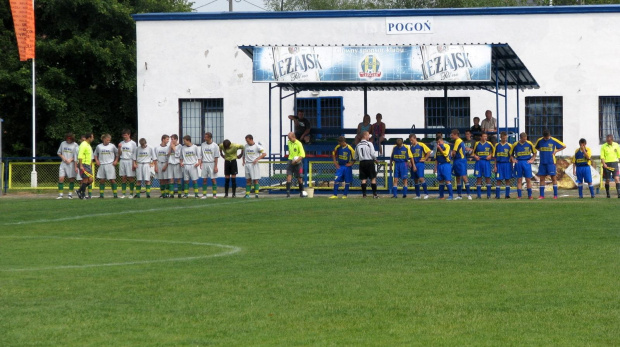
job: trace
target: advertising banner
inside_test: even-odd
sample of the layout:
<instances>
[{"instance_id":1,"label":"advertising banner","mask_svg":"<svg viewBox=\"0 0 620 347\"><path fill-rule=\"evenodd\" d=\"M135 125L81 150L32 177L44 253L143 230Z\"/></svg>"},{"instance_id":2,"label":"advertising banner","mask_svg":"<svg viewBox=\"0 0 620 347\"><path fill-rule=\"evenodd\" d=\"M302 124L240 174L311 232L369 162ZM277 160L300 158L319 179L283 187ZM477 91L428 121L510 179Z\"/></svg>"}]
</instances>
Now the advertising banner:
<instances>
[{"instance_id":1,"label":"advertising banner","mask_svg":"<svg viewBox=\"0 0 620 347\"><path fill-rule=\"evenodd\" d=\"M491 81L491 45L439 45L419 46L336 46L332 47L314 46L287 46L253 47L253 82L289 82L293 83L322 82L338 83L365 82L403 82L472 81Z\"/></svg>"}]
</instances>

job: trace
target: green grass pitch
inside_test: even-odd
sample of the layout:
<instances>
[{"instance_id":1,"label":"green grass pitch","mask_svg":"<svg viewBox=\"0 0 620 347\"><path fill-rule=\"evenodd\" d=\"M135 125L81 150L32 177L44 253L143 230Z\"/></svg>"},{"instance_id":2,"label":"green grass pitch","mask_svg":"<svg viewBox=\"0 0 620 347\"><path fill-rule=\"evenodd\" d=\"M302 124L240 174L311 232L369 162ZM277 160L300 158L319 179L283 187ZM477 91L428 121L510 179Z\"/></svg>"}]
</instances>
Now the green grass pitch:
<instances>
[{"instance_id":1,"label":"green grass pitch","mask_svg":"<svg viewBox=\"0 0 620 347\"><path fill-rule=\"evenodd\" d=\"M619 199L566 199L538 201L425 201L353 198L346 200L284 198L196 200L79 200L27 199L9 197L0 199L0 346L183 346L316 345L429 346L620 345L620 236L618 219Z\"/></svg>"}]
</instances>

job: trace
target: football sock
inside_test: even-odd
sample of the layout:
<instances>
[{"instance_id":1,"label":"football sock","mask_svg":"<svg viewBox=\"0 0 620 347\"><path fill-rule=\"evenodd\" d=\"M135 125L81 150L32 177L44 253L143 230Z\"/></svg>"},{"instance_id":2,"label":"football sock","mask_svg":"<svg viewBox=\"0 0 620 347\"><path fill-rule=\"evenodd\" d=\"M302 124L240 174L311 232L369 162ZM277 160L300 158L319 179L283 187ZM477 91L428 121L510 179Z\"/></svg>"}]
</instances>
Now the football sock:
<instances>
[{"instance_id":1,"label":"football sock","mask_svg":"<svg viewBox=\"0 0 620 347\"><path fill-rule=\"evenodd\" d=\"M150 196L151 189L151 185L150 184L146 184L146 195L149 196Z\"/></svg>"},{"instance_id":2,"label":"football sock","mask_svg":"<svg viewBox=\"0 0 620 347\"><path fill-rule=\"evenodd\" d=\"M491 196L492 188L491 184L487 184L486 186L487 192L487 197L489 198Z\"/></svg>"},{"instance_id":3,"label":"football sock","mask_svg":"<svg viewBox=\"0 0 620 347\"><path fill-rule=\"evenodd\" d=\"M522 189L517 189L517 195L520 199L522 196Z\"/></svg>"},{"instance_id":4,"label":"football sock","mask_svg":"<svg viewBox=\"0 0 620 347\"><path fill-rule=\"evenodd\" d=\"M477 185L476 187L477 191L477 197L480 198L481 198L481 185Z\"/></svg>"},{"instance_id":5,"label":"football sock","mask_svg":"<svg viewBox=\"0 0 620 347\"><path fill-rule=\"evenodd\" d=\"M446 186L447 186L448 194L449 192L449 197L452 198L453 196L453 190L451 182L448 182Z\"/></svg>"},{"instance_id":6,"label":"football sock","mask_svg":"<svg viewBox=\"0 0 620 347\"><path fill-rule=\"evenodd\" d=\"M610 194L610 187L609 183L605 183L605 188L607 196L611 195Z\"/></svg>"},{"instance_id":7,"label":"football sock","mask_svg":"<svg viewBox=\"0 0 620 347\"><path fill-rule=\"evenodd\" d=\"M115 183L113 183L112 186L113 195L116 196L117 196L117 184Z\"/></svg>"},{"instance_id":8,"label":"football sock","mask_svg":"<svg viewBox=\"0 0 620 347\"><path fill-rule=\"evenodd\" d=\"M496 187L496 191L495 194L497 199L501 198L500 197L500 194L501 188L498 184Z\"/></svg>"},{"instance_id":9,"label":"football sock","mask_svg":"<svg viewBox=\"0 0 620 347\"><path fill-rule=\"evenodd\" d=\"M139 197L140 197L141 191L141 183L138 183L136 186L136 192L137 190L136 196Z\"/></svg>"},{"instance_id":10,"label":"football sock","mask_svg":"<svg viewBox=\"0 0 620 347\"><path fill-rule=\"evenodd\" d=\"M300 193L304 191L304 188L303 183L299 183L299 189Z\"/></svg>"},{"instance_id":11,"label":"football sock","mask_svg":"<svg viewBox=\"0 0 620 347\"><path fill-rule=\"evenodd\" d=\"M237 188L236 183L236 178L234 179L232 179L232 194L235 195L236 189Z\"/></svg>"},{"instance_id":12,"label":"football sock","mask_svg":"<svg viewBox=\"0 0 620 347\"><path fill-rule=\"evenodd\" d=\"M540 195L542 197L546 196L545 195L545 187L544 185L539 187Z\"/></svg>"},{"instance_id":13,"label":"football sock","mask_svg":"<svg viewBox=\"0 0 620 347\"><path fill-rule=\"evenodd\" d=\"M397 186L393 186L392 189L392 193L395 198L397 195Z\"/></svg>"},{"instance_id":14,"label":"football sock","mask_svg":"<svg viewBox=\"0 0 620 347\"><path fill-rule=\"evenodd\" d=\"M418 196L419 198L420 194L420 184L416 183L414 186L415 188L415 192L416 196Z\"/></svg>"},{"instance_id":15,"label":"football sock","mask_svg":"<svg viewBox=\"0 0 620 347\"><path fill-rule=\"evenodd\" d=\"M457 192L458 196L461 196L462 194L462 183L457 183Z\"/></svg>"},{"instance_id":16,"label":"football sock","mask_svg":"<svg viewBox=\"0 0 620 347\"><path fill-rule=\"evenodd\" d=\"M508 184L505 188L505 192L507 198L508 197L510 196L510 187Z\"/></svg>"},{"instance_id":17,"label":"football sock","mask_svg":"<svg viewBox=\"0 0 620 347\"><path fill-rule=\"evenodd\" d=\"M334 185L333 194L336 195L338 194L338 192L340 184L337 182L335 182Z\"/></svg>"},{"instance_id":18,"label":"football sock","mask_svg":"<svg viewBox=\"0 0 620 347\"><path fill-rule=\"evenodd\" d=\"M58 193L61 194L63 193L64 188L64 184L62 183L58 183Z\"/></svg>"},{"instance_id":19,"label":"football sock","mask_svg":"<svg viewBox=\"0 0 620 347\"><path fill-rule=\"evenodd\" d=\"M225 195L228 195L229 188L230 182L230 178L225 178Z\"/></svg>"},{"instance_id":20,"label":"football sock","mask_svg":"<svg viewBox=\"0 0 620 347\"><path fill-rule=\"evenodd\" d=\"M289 182L287 182L286 185L286 190L289 195L290 193L291 183Z\"/></svg>"},{"instance_id":21,"label":"football sock","mask_svg":"<svg viewBox=\"0 0 620 347\"><path fill-rule=\"evenodd\" d=\"M589 187L589 188L592 198L595 194L594 191L594 187L590 182Z\"/></svg>"},{"instance_id":22,"label":"football sock","mask_svg":"<svg viewBox=\"0 0 620 347\"><path fill-rule=\"evenodd\" d=\"M69 192L71 195L72 190L73 192L74 186L74 182L69 182Z\"/></svg>"},{"instance_id":23,"label":"football sock","mask_svg":"<svg viewBox=\"0 0 620 347\"><path fill-rule=\"evenodd\" d=\"M553 184L553 189L554 197L557 197L558 193L558 186L556 183L554 186Z\"/></svg>"},{"instance_id":24,"label":"football sock","mask_svg":"<svg viewBox=\"0 0 620 347\"><path fill-rule=\"evenodd\" d=\"M362 183L361 186L362 192L364 196L366 195L367 187L368 186L364 183Z\"/></svg>"},{"instance_id":25,"label":"football sock","mask_svg":"<svg viewBox=\"0 0 620 347\"><path fill-rule=\"evenodd\" d=\"M403 188L403 196L404 196L406 197L408 192L408 188L406 184Z\"/></svg>"},{"instance_id":26,"label":"football sock","mask_svg":"<svg viewBox=\"0 0 620 347\"><path fill-rule=\"evenodd\" d=\"M122 183L121 185L121 189L123 194L127 194L126 193L127 184L126 183Z\"/></svg>"},{"instance_id":27,"label":"football sock","mask_svg":"<svg viewBox=\"0 0 620 347\"><path fill-rule=\"evenodd\" d=\"M528 188L527 191L528 195L528 199L530 197L532 197L532 188Z\"/></svg>"},{"instance_id":28,"label":"football sock","mask_svg":"<svg viewBox=\"0 0 620 347\"><path fill-rule=\"evenodd\" d=\"M349 183L345 183L344 194L346 197L348 194L350 185Z\"/></svg>"},{"instance_id":29,"label":"football sock","mask_svg":"<svg viewBox=\"0 0 620 347\"><path fill-rule=\"evenodd\" d=\"M259 184L257 183L254 184L255 194L259 194ZM303 184L300 184L301 189L303 190Z\"/></svg>"},{"instance_id":30,"label":"football sock","mask_svg":"<svg viewBox=\"0 0 620 347\"><path fill-rule=\"evenodd\" d=\"M578 184L578 189L579 197L582 198L583 196L583 184L581 183Z\"/></svg>"},{"instance_id":31,"label":"football sock","mask_svg":"<svg viewBox=\"0 0 620 347\"><path fill-rule=\"evenodd\" d=\"M100 190L100 196L103 196L104 195L105 187L105 183L100 183L100 187L99 192Z\"/></svg>"},{"instance_id":32,"label":"football sock","mask_svg":"<svg viewBox=\"0 0 620 347\"><path fill-rule=\"evenodd\" d=\"M373 195L377 195L377 185L375 183L371 183L371 187L372 189Z\"/></svg>"},{"instance_id":33,"label":"football sock","mask_svg":"<svg viewBox=\"0 0 620 347\"><path fill-rule=\"evenodd\" d=\"M422 185L423 191L425 195L428 195L427 183L426 182L422 183Z\"/></svg>"},{"instance_id":34,"label":"football sock","mask_svg":"<svg viewBox=\"0 0 620 347\"><path fill-rule=\"evenodd\" d=\"M470 195L470 184L468 183L467 182L465 186L467 195Z\"/></svg>"},{"instance_id":35,"label":"football sock","mask_svg":"<svg viewBox=\"0 0 620 347\"><path fill-rule=\"evenodd\" d=\"M439 198L443 198L444 196L444 184L439 184Z\"/></svg>"}]
</instances>

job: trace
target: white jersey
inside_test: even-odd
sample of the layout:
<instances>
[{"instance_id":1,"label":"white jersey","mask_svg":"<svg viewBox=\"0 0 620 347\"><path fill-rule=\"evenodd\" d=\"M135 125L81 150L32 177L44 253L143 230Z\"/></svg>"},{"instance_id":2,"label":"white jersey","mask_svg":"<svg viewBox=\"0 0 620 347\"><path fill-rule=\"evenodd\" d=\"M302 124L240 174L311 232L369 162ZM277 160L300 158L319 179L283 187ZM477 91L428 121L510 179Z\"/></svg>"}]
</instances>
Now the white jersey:
<instances>
[{"instance_id":1,"label":"white jersey","mask_svg":"<svg viewBox=\"0 0 620 347\"><path fill-rule=\"evenodd\" d=\"M65 159L73 158L75 163L78 161L77 158L79 150L79 146L75 141L70 144L65 141L63 141L60 146L57 153L60 157L61 153L63 155Z\"/></svg>"},{"instance_id":2,"label":"white jersey","mask_svg":"<svg viewBox=\"0 0 620 347\"><path fill-rule=\"evenodd\" d=\"M104 165L105 164L112 164L116 158L117 154L117 149L114 145L110 143L107 145L100 143L96 148L94 152L94 156L99 160L100 164Z\"/></svg>"},{"instance_id":3,"label":"white jersey","mask_svg":"<svg viewBox=\"0 0 620 347\"><path fill-rule=\"evenodd\" d=\"M257 143L255 143L251 146L246 143L244 147L244 155L245 161L246 163L250 163L259 158L260 155L264 153L264 148Z\"/></svg>"},{"instance_id":4,"label":"white jersey","mask_svg":"<svg viewBox=\"0 0 620 347\"><path fill-rule=\"evenodd\" d=\"M163 146L159 145L155 149L154 148L157 159L158 163L167 163L169 160L169 146Z\"/></svg>"},{"instance_id":5,"label":"white jersey","mask_svg":"<svg viewBox=\"0 0 620 347\"><path fill-rule=\"evenodd\" d=\"M135 156L135 152L138 146L137 145L133 140L128 141L130 142L124 142L126 141L121 142L122 147L121 148L120 159L127 160L132 160Z\"/></svg>"},{"instance_id":6,"label":"white jersey","mask_svg":"<svg viewBox=\"0 0 620 347\"><path fill-rule=\"evenodd\" d=\"M181 158L183 161L184 166L197 164L199 159L201 158L201 152L199 147L193 144L189 147L185 146L182 147L181 152Z\"/></svg>"},{"instance_id":7,"label":"white jersey","mask_svg":"<svg viewBox=\"0 0 620 347\"><path fill-rule=\"evenodd\" d=\"M157 160L157 158L152 148L147 145L145 148L140 147L139 146L135 152L134 161L135 159L137 163L150 163L153 161Z\"/></svg>"},{"instance_id":8,"label":"white jersey","mask_svg":"<svg viewBox=\"0 0 620 347\"><path fill-rule=\"evenodd\" d=\"M215 142L211 142L211 144L208 144L204 141L201 145L202 159L203 163L210 163L214 162L215 158L219 158L220 156L220 151L219 147Z\"/></svg>"},{"instance_id":9,"label":"white jersey","mask_svg":"<svg viewBox=\"0 0 620 347\"><path fill-rule=\"evenodd\" d=\"M177 144L175 149L174 151L170 153L168 160L169 164L175 165L180 164L181 154L183 146L184 145L178 144ZM172 149L172 147L169 148Z\"/></svg>"}]
</instances>

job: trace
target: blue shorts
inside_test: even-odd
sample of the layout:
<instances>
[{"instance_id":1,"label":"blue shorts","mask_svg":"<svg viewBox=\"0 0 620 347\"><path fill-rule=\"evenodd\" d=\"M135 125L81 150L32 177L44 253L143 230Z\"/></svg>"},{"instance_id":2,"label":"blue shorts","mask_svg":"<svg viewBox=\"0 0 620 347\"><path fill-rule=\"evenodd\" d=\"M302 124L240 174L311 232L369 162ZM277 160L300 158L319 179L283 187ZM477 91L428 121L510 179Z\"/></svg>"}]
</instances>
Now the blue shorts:
<instances>
[{"instance_id":1,"label":"blue shorts","mask_svg":"<svg viewBox=\"0 0 620 347\"><path fill-rule=\"evenodd\" d=\"M353 174L352 173L353 171L351 166L340 166L340 167L337 171L335 177L335 182L340 182L351 183L352 181Z\"/></svg>"},{"instance_id":2,"label":"blue shorts","mask_svg":"<svg viewBox=\"0 0 620 347\"><path fill-rule=\"evenodd\" d=\"M519 160L515 165L515 177L520 178L532 178L533 176L531 165L531 164L526 161L528 160Z\"/></svg>"},{"instance_id":3,"label":"blue shorts","mask_svg":"<svg viewBox=\"0 0 620 347\"><path fill-rule=\"evenodd\" d=\"M537 175L540 176L547 176L547 175L551 176L555 176L556 174L556 165L554 164L540 164L539 167Z\"/></svg>"},{"instance_id":4,"label":"blue shorts","mask_svg":"<svg viewBox=\"0 0 620 347\"><path fill-rule=\"evenodd\" d=\"M453 161L453 172L454 176L458 177L467 176L467 160L465 159L457 159Z\"/></svg>"},{"instance_id":5,"label":"blue shorts","mask_svg":"<svg viewBox=\"0 0 620 347\"><path fill-rule=\"evenodd\" d=\"M508 180L512 178L513 176L512 163L508 162L501 162L497 164L496 180Z\"/></svg>"},{"instance_id":6,"label":"blue shorts","mask_svg":"<svg viewBox=\"0 0 620 347\"><path fill-rule=\"evenodd\" d=\"M451 181L452 179L452 174L451 176L452 169L452 165L449 163L445 163L441 164L438 164L437 173L437 180L440 181Z\"/></svg>"},{"instance_id":7,"label":"blue shorts","mask_svg":"<svg viewBox=\"0 0 620 347\"><path fill-rule=\"evenodd\" d=\"M408 170L406 162L394 162L394 178L403 179L403 180L408 178Z\"/></svg>"},{"instance_id":8,"label":"blue shorts","mask_svg":"<svg viewBox=\"0 0 620 347\"><path fill-rule=\"evenodd\" d=\"M577 179L577 183L580 183L585 182L590 184L592 183L592 179L590 166L577 166L576 169Z\"/></svg>"},{"instance_id":9,"label":"blue shorts","mask_svg":"<svg viewBox=\"0 0 620 347\"><path fill-rule=\"evenodd\" d=\"M415 163L415 164L417 171L413 171L415 170L411 169L411 177L415 180L417 180L421 178L423 179L425 176L424 177L425 163L423 162L417 162L419 163Z\"/></svg>"},{"instance_id":10,"label":"blue shorts","mask_svg":"<svg viewBox=\"0 0 620 347\"><path fill-rule=\"evenodd\" d=\"M485 160L480 160L475 163L475 166L474 175L477 179L482 177L486 178L490 178L491 176L491 166L489 161Z\"/></svg>"}]
</instances>

